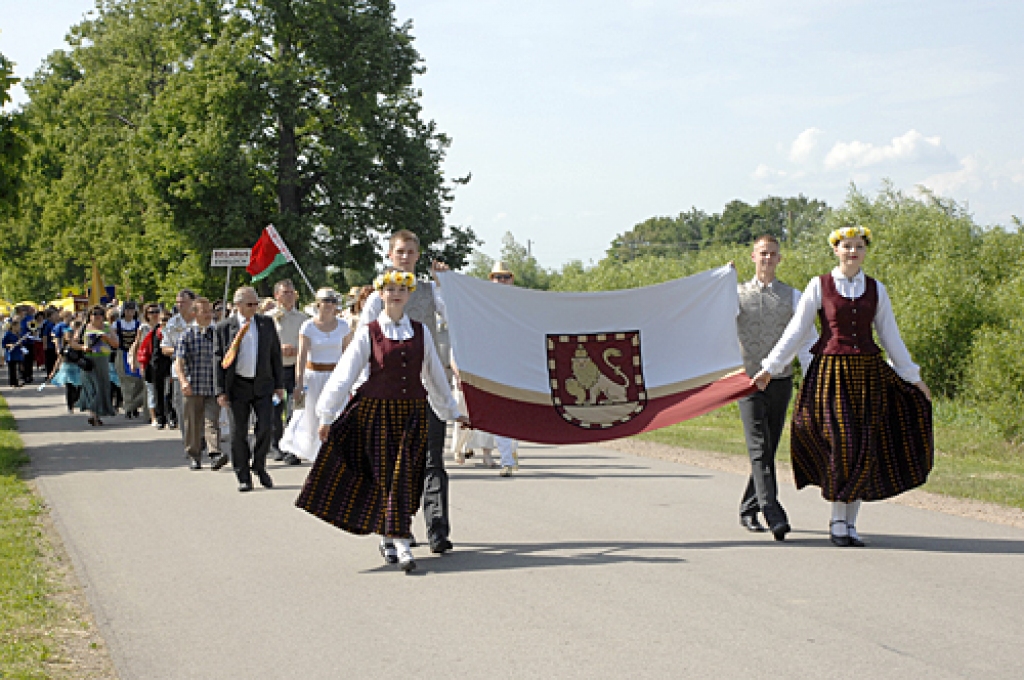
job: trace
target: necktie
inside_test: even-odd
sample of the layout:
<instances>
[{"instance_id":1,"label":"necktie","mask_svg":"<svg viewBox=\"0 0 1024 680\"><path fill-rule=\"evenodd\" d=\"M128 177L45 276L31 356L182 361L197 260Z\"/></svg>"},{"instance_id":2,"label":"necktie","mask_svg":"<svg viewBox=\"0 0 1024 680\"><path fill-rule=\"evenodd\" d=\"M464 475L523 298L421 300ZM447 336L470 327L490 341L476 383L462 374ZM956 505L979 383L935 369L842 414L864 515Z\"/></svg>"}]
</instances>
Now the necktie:
<instances>
[{"instance_id":1,"label":"necktie","mask_svg":"<svg viewBox=\"0 0 1024 680\"><path fill-rule=\"evenodd\" d=\"M221 362L222 368L226 369L232 365L236 359L241 342L248 331L250 322L248 322L243 324L233 340L228 351Z\"/></svg>"}]
</instances>

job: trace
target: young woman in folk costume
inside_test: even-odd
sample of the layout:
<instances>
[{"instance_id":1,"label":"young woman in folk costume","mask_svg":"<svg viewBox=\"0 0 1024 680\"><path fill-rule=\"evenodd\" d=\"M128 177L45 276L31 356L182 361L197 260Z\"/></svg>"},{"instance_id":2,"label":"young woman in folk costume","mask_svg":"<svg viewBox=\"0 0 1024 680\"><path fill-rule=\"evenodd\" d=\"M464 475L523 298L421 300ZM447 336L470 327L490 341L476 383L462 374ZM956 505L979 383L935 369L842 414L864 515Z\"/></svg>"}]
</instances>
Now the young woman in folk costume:
<instances>
[{"instance_id":1,"label":"young woman in folk costume","mask_svg":"<svg viewBox=\"0 0 1024 680\"><path fill-rule=\"evenodd\" d=\"M428 329L404 315L405 305L417 284L412 273L389 271L374 280L385 307L376 320L359 328L329 379L314 409L320 420L319 435L324 443L295 505L350 533L361 535L373 533L382 535L381 552L388 563L397 562L405 572L416 568L410 548L411 524L423 491L429 407L444 419L470 424L459 412ZM368 378L349 396L368 368Z\"/></svg>"},{"instance_id":2,"label":"young woman in folk costume","mask_svg":"<svg viewBox=\"0 0 1024 680\"><path fill-rule=\"evenodd\" d=\"M781 339L762 364L763 369L752 381L763 390L774 374L790 362L798 350L800 338L819 316L822 330L800 392L791 427L791 453L797 489L811 484L821 487L823 497L832 503L830 538L836 546L864 546L855 526L861 503L892 497L924 483L933 464L933 444L931 395L900 336L888 294L883 284L864 274L862 267L871 239L870 229L853 225L832 231L829 240L839 264L828 274L812 279ZM881 349L885 350L892 366L882 358ZM882 348L874 342L872 330L876 332Z\"/></svg>"}]
</instances>

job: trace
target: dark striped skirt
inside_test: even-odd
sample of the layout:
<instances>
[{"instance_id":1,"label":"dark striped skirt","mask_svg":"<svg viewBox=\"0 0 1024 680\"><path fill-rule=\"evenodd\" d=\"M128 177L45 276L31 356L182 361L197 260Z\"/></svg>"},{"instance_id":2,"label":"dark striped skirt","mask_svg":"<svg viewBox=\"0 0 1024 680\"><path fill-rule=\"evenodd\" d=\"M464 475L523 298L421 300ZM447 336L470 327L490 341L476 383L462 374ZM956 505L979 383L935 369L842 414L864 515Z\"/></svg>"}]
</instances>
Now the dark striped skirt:
<instances>
[{"instance_id":1,"label":"dark striped skirt","mask_svg":"<svg viewBox=\"0 0 1024 680\"><path fill-rule=\"evenodd\" d=\"M364 398L356 396L333 425L296 501L296 505L317 517L350 533L361 535L373 533L396 538L410 538L412 520L418 508L423 490L428 421L426 400L388 400Z\"/></svg>"},{"instance_id":2,"label":"dark striped skirt","mask_svg":"<svg viewBox=\"0 0 1024 680\"><path fill-rule=\"evenodd\" d=\"M886 499L923 484L932 467L934 452L931 403L918 388L899 377L880 355L818 355L811 363L801 389L791 427L791 455L797 489L812 485L821 487L823 498L829 501L851 502L857 500L872 501Z\"/></svg>"}]
</instances>

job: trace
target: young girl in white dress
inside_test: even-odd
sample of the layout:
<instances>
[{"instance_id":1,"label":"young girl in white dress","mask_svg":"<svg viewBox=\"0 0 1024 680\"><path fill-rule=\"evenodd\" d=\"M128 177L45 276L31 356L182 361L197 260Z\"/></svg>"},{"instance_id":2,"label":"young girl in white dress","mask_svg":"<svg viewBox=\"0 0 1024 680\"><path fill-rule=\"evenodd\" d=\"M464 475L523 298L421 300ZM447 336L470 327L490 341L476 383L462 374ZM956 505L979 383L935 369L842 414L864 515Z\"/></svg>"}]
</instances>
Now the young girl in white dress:
<instances>
[{"instance_id":1,"label":"young girl in white dress","mask_svg":"<svg viewBox=\"0 0 1024 680\"><path fill-rule=\"evenodd\" d=\"M351 337L350 329L347 323L337 315L340 297L332 288L320 288L316 295L316 316L306 321L300 328L298 355L295 367L295 393L303 395L304 408L294 412L280 443L280 449L308 461L315 461L321 444L318 434L319 422L314 412L322 391Z\"/></svg>"}]
</instances>

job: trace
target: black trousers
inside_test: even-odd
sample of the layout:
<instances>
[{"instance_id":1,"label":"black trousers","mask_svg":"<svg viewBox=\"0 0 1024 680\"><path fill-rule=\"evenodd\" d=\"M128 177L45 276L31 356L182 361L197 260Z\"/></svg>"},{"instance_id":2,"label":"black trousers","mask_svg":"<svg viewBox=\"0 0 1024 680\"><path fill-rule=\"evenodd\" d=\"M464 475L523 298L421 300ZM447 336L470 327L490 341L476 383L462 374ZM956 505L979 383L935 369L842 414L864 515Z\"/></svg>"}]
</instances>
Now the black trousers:
<instances>
[{"instance_id":1,"label":"black trousers","mask_svg":"<svg viewBox=\"0 0 1024 680\"><path fill-rule=\"evenodd\" d=\"M45 349L45 364L46 374L48 377L52 375L57 362L58 354L56 347L50 346Z\"/></svg>"},{"instance_id":2,"label":"black trousers","mask_svg":"<svg viewBox=\"0 0 1024 680\"><path fill-rule=\"evenodd\" d=\"M423 511L428 534L428 540L432 542L447 539L450 533L448 506L448 476L444 466L444 446L446 434L446 423L437 416L432 409L428 407L428 436L426 456L423 501Z\"/></svg>"},{"instance_id":3,"label":"black trousers","mask_svg":"<svg viewBox=\"0 0 1024 680\"><path fill-rule=\"evenodd\" d=\"M756 515L759 510L770 527L789 521L777 497L778 493L775 458L793 388L792 377L782 378L773 378L766 389L740 399L738 403L742 419L751 467L751 474L740 504L740 515Z\"/></svg>"},{"instance_id":4,"label":"black trousers","mask_svg":"<svg viewBox=\"0 0 1024 680\"><path fill-rule=\"evenodd\" d=\"M285 424L290 417L294 401L293 393L295 389L295 379L294 366L290 367L284 367L283 384L284 382L285 397L274 407L273 436L272 442L275 449L277 448L285 430Z\"/></svg>"},{"instance_id":5,"label":"black trousers","mask_svg":"<svg viewBox=\"0 0 1024 680\"><path fill-rule=\"evenodd\" d=\"M75 406L76 405L80 395L80 387L70 383L65 383L65 394L66 404L69 411L73 411Z\"/></svg>"},{"instance_id":6,"label":"black trousers","mask_svg":"<svg viewBox=\"0 0 1024 680\"><path fill-rule=\"evenodd\" d=\"M18 372L23 362L19 361L8 361L9 387L20 387Z\"/></svg>"},{"instance_id":7,"label":"black trousers","mask_svg":"<svg viewBox=\"0 0 1024 680\"><path fill-rule=\"evenodd\" d=\"M256 397L253 382L236 376L228 396L230 401L231 453L232 465L239 482L251 482L251 471L261 472L266 470L266 460L273 434L272 421L274 414L272 399L273 393ZM256 421L254 443L251 450L248 435L248 426L251 413L255 413Z\"/></svg>"},{"instance_id":8,"label":"black trousers","mask_svg":"<svg viewBox=\"0 0 1024 680\"><path fill-rule=\"evenodd\" d=\"M34 355L32 349L32 345L29 345L27 353L23 360L19 363L22 373L22 382L25 384L29 384L33 382L33 373L35 364Z\"/></svg>"},{"instance_id":9,"label":"black trousers","mask_svg":"<svg viewBox=\"0 0 1024 680\"><path fill-rule=\"evenodd\" d=\"M153 376L152 384L154 388L155 402L154 415L158 423L166 425L169 419L168 406L168 402L166 393L167 387L167 382L170 378L170 366L169 362L158 361L153 364L152 372Z\"/></svg>"}]
</instances>

